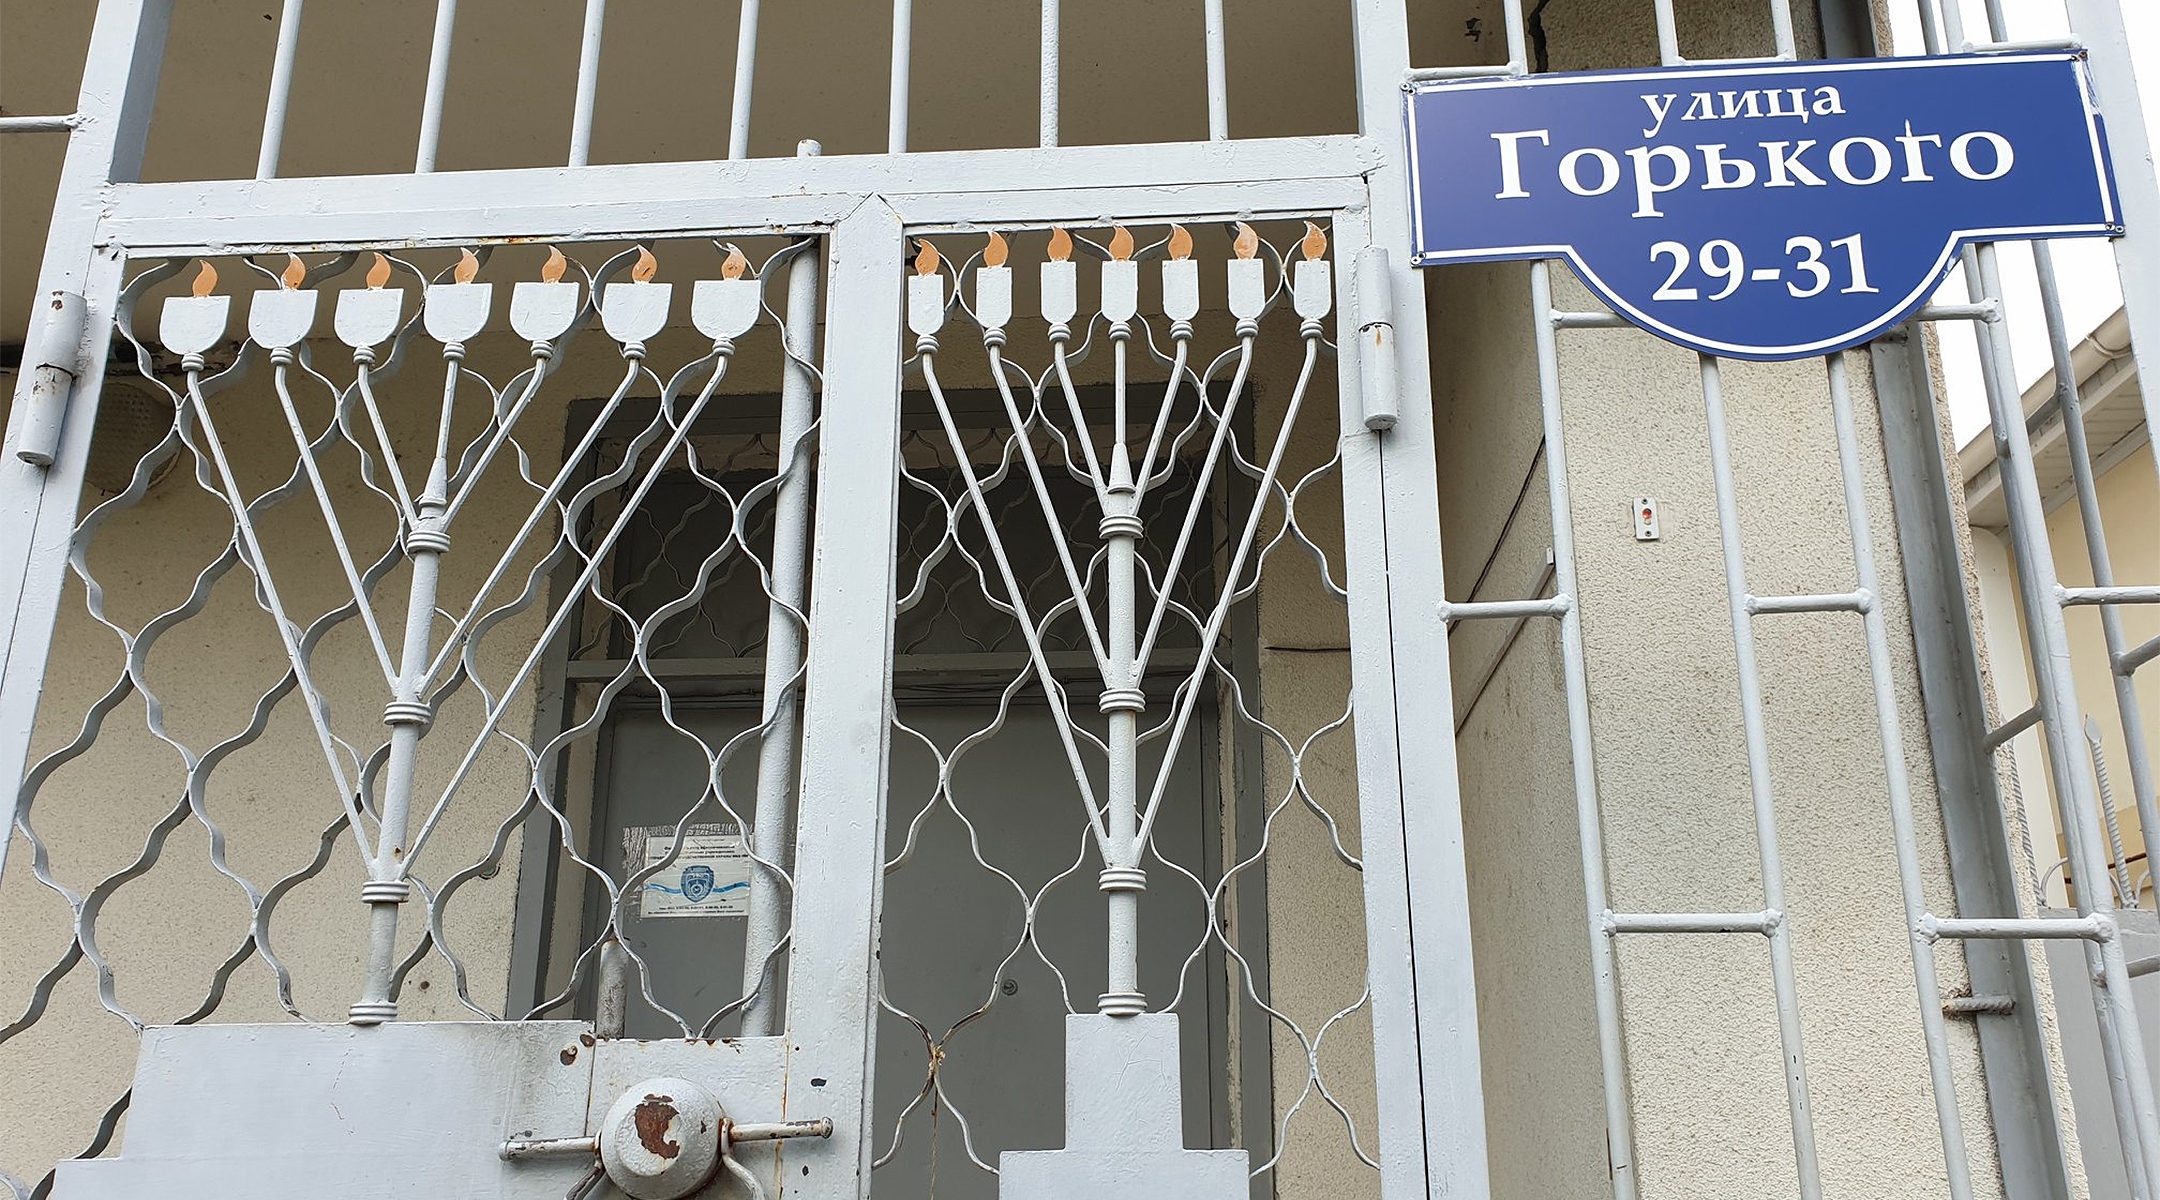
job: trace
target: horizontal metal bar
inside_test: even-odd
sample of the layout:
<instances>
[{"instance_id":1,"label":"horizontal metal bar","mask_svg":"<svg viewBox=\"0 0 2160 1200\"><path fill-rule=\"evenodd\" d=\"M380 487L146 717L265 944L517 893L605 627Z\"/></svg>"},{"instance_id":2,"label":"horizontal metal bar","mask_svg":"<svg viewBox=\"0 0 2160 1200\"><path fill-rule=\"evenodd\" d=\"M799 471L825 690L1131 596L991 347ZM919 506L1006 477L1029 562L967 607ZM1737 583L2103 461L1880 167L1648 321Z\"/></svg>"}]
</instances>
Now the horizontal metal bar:
<instances>
[{"instance_id":1,"label":"horizontal metal bar","mask_svg":"<svg viewBox=\"0 0 2160 1200\"><path fill-rule=\"evenodd\" d=\"M2140 604L2160 604L2160 586L2152 585L2091 587L2058 587L2056 591L2058 603L2065 605Z\"/></svg>"},{"instance_id":2,"label":"horizontal metal bar","mask_svg":"<svg viewBox=\"0 0 2160 1200\"><path fill-rule=\"evenodd\" d=\"M893 671L899 675L942 673L1009 676L1029 670L1031 658L1023 651L968 654L895 654ZM663 680L718 679L763 680L765 659L754 656L736 657L653 657L647 663L652 675ZM633 659L578 659L569 661L565 677L575 684L612 679L626 670L643 675ZM1191 649L1159 649L1151 654L1146 665L1148 674L1188 675L1198 658ZM1055 674L1092 675L1100 666L1089 651L1051 651L1043 655Z\"/></svg>"},{"instance_id":3,"label":"horizontal metal bar","mask_svg":"<svg viewBox=\"0 0 2160 1200\"><path fill-rule=\"evenodd\" d=\"M2028 729L2034 727L2042 718L2040 707L2035 703L1988 733L1982 743L1982 753L1990 753Z\"/></svg>"},{"instance_id":4,"label":"horizontal metal bar","mask_svg":"<svg viewBox=\"0 0 2160 1200\"><path fill-rule=\"evenodd\" d=\"M1940 918L1931 914L1922 918L1916 934L1931 942L1946 939L2077 939L2108 942L2116 937L2116 925L2112 919L2098 914L2075 918L1978 918L1972 919Z\"/></svg>"},{"instance_id":5,"label":"horizontal metal bar","mask_svg":"<svg viewBox=\"0 0 2160 1200\"><path fill-rule=\"evenodd\" d=\"M1592 311L1557 311L1552 312L1552 323L1556 329L1622 329L1632 327L1629 322L1615 313Z\"/></svg>"},{"instance_id":6,"label":"horizontal metal bar","mask_svg":"<svg viewBox=\"0 0 2160 1200\"><path fill-rule=\"evenodd\" d=\"M1559 617L1565 615L1572 606L1572 598L1564 593L1549 597L1528 599L1463 602L1443 602L1437 606L1442 620L1500 619L1539 616Z\"/></svg>"},{"instance_id":7,"label":"horizontal metal bar","mask_svg":"<svg viewBox=\"0 0 2160 1200\"><path fill-rule=\"evenodd\" d=\"M1777 910L1741 913L1624 913L1607 910L1603 915L1603 926L1608 936L1626 933L1754 933L1768 935L1783 922L1783 913Z\"/></svg>"},{"instance_id":8,"label":"horizontal metal bar","mask_svg":"<svg viewBox=\"0 0 2160 1200\"><path fill-rule=\"evenodd\" d=\"M2160 635L2126 651L2114 663L2114 669L2117 674L2128 675L2160 654Z\"/></svg>"},{"instance_id":9,"label":"horizontal metal bar","mask_svg":"<svg viewBox=\"0 0 2160 1200\"><path fill-rule=\"evenodd\" d=\"M1525 64L1520 62L1511 62L1502 64L1485 64L1465 66L1413 68L1405 72L1405 81L1411 83L1492 77L1516 76L1525 74Z\"/></svg>"},{"instance_id":10,"label":"horizontal metal bar","mask_svg":"<svg viewBox=\"0 0 2160 1200\"><path fill-rule=\"evenodd\" d=\"M1960 53L1980 53L2078 51L2085 49L2083 41L2076 38L2051 38L2046 39L2011 40L1982 42L1964 42L1961 47Z\"/></svg>"},{"instance_id":11,"label":"horizontal metal bar","mask_svg":"<svg viewBox=\"0 0 2160 1200\"><path fill-rule=\"evenodd\" d=\"M80 116L72 114L62 114L0 117L0 133L69 132L80 124Z\"/></svg>"},{"instance_id":12,"label":"horizontal metal bar","mask_svg":"<svg viewBox=\"0 0 2160 1200\"><path fill-rule=\"evenodd\" d=\"M2160 970L2160 955L2155 955L2137 958L2126 963L2126 971L2130 977L2135 978L2150 974Z\"/></svg>"},{"instance_id":13,"label":"horizontal metal bar","mask_svg":"<svg viewBox=\"0 0 2160 1200\"><path fill-rule=\"evenodd\" d=\"M1753 614L1770 614L1836 612L1867 613L1875 607L1876 599L1872 593L1864 589L1848 593L1804 594L1769 596L1750 596L1746 598L1746 609Z\"/></svg>"},{"instance_id":14,"label":"horizontal metal bar","mask_svg":"<svg viewBox=\"0 0 2160 1200\"><path fill-rule=\"evenodd\" d=\"M2013 1015L2017 1009L2014 998L2007 995L1970 995L1950 997L1943 1002L1942 1010L1946 1015L1957 1016L1996 1015Z\"/></svg>"},{"instance_id":15,"label":"horizontal metal bar","mask_svg":"<svg viewBox=\"0 0 2160 1200\"><path fill-rule=\"evenodd\" d=\"M598 1154L599 1150L597 1136L546 1139L522 1138L505 1140L497 1150L502 1159L512 1161L530 1158L561 1157Z\"/></svg>"},{"instance_id":16,"label":"horizontal metal bar","mask_svg":"<svg viewBox=\"0 0 2160 1200\"><path fill-rule=\"evenodd\" d=\"M113 188L96 240L145 252L190 253L308 245L442 245L501 238L589 239L681 231L799 229L832 224L871 195L883 196L907 224L922 227L1197 215L1306 212L1364 201L1366 176L1382 160L1377 141L1354 135L1151 145L1143 155L1119 145L788 158L265 180L119 184Z\"/></svg>"},{"instance_id":17,"label":"horizontal metal bar","mask_svg":"<svg viewBox=\"0 0 2160 1200\"><path fill-rule=\"evenodd\" d=\"M761 1123L739 1123L728 1128L729 1142L740 1142L787 1139L806 1137L829 1138L834 1130L834 1123L829 1117L810 1120Z\"/></svg>"},{"instance_id":18,"label":"horizontal metal bar","mask_svg":"<svg viewBox=\"0 0 2160 1200\"><path fill-rule=\"evenodd\" d=\"M1973 303L1928 304L1917 311L1913 319L1923 321L1938 321L1961 320L1988 321L1995 320L1999 313L2000 306L1991 300Z\"/></svg>"}]
</instances>

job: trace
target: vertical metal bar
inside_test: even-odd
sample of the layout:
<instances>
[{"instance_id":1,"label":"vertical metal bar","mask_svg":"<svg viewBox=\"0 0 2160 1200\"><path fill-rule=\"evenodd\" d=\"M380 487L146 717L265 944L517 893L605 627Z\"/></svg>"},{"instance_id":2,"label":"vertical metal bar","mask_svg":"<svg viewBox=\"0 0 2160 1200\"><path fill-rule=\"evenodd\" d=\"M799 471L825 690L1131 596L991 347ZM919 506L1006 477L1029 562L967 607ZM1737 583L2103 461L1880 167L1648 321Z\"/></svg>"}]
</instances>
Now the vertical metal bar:
<instances>
[{"instance_id":1,"label":"vertical metal bar","mask_svg":"<svg viewBox=\"0 0 2160 1200\"><path fill-rule=\"evenodd\" d=\"M1204 0L1204 22L1209 138L1214 141L1228 140L1226 27L1223 0Z\"/></svg>"},{"instance_id":2,"label":"vertical metal bar","mask_svg":"<svg viewBox=\"0 0 2160 1200\"><path fill-rule=\"evenodd\" d=\"M604 36L606 0L586 0L577 72L568 166L583 166L589 164L601 49Z\"/></svg>"},{"instance_id":3,"label":"vertical metal bar","mask_svg":"<svg viewBox=\"0 0 2160 1200\"><path fill-rule=\"evenodd\" d=\"M1564 691L1567 706L1572 773L1585 896L1613 1191L1616 1200L1635 1200L1638 1190L1619 1005L1615 947L1602 922L1610 907L1578 597L1572 512L1551 287L1551 263L1541 260L1530 265L1531 306L1543 417L1549 504L1551 512L1555 594L1569 599L1560 620Z\"/></svg>"},{"instance_id":4,"label":"vertical metal bar","mask_svg":"<svg viewBox=\"0 0 2160 1200\"><path fill-rule=\"evenodd\" d=\"M2153 152L2131 55L2131 43L2117 0L2066 0L2071 29L2086 47L2088 68L2099 107L2105 114L2105 134L2112 159L2117 165L2117 194L2125 233L2112 238L2123 299L2132 336L2132 349L2144 386L2143 399L2147 428L2160 430L2160 374L2160 180L2153 168Z\"/></svg>"},{"instance_id":5,"label":"vertical metal bar","mask_svg":"<svg viewBox=\"0 0 2160 1200\"><path fill-rule=\"evenodd\" d=\"M2106 538L2082 408L2082 401L2051 250L2045 241L2032 244L2056 383L2055 394L2060 411L2088 558L2095 587L2112 587L2116 582ZM2117 668L2110 672L2147 862L2160 864L2160 811L2138 695L2132 674ZM2119 663L2130 647L2116 605L2100 605L2099 616L2110 664ZM2128 892L2123 903L2136 908L2136 893Z\"/></svg>"},{"instance_id":6,"label":"vertical metal bar","mask_svg":"<svg viewBox=\"0 0 2160 1200\"><path fill-rule=\"evenodd\" d=\"M68 140L37 286L40 297L62 291L85 297L85 338L57 453L50 467L35 467L12 452L0 455L0 577L16 582L0 639L0 782L0 833L12 829L19 790L67 569L63 547L75 525L97 401L124 259L91 249L103 197L110 183L137 179L163 59L172 0L103 0L94 19L76 111L85 119ZM26 371L19 376L7 438L11 448L20 444L27 424L36 417L29 393L34 374ZM49 319L50 306L36 305L31 320ZM0 874L12 838L0 837Z\"/></svg>"},{"instance_id":7,"label":"vertical metal bar","mask_svg":"<svg viewBox=\"0 0 2160 1200\"><path fill-rule=\"evenodd\" d=\"M1921 692L1956 909L1960 914L2002 917L2021 916L2020 884L1992 761L1984 747L1989 720L1957 536L1959 524L1945 467L1933 380L1916 325L1906 325L1872 342L1869 351ZM2010 997L2013 1012L1974 1016L1992 1125L2007 1195L2036 1200L2069 1200L2070 1190L2058 1113L2049 1089L2048 1043L2040 1024L2041 994L2023 945L1974 939L1961 945L1973 993Z\"/></svg>"},{"instance_id":8,"label":"vertical metal bar","mask_svg":"<svg viewBox=\"0 0 2160 1200\"><path fill-rule=\"evenodd\" d=\"M429 173L436 169L454 33L458 0L437 0L437 5L414 169L416 173Z\"/></svg>"},{"instance_id":9,"label":"vertical metal bar","mask_svg":"<svg viewBox=\"0 0 2160 1200\"><path fill-rule=\"evenodd\" d=\"M1881 600L1845 357L1841 352L1826 358L1827 377L1858 590L1867 597L1862 615L1897 861L1921 1021L1952 1200L1970 1200L1972 1184L1957 1099L1933 944L1917 932L1928 911L1888 637Z\"/></svg>"},{"instance_id":10,"label":"vertical metal bar","mask_svg":"<svg viewBox=\"0 0 2160 1200\"><path fill-rule=\"evenodd\" d=\"M740 0L737 44L730 115L730 132L727 156L732 161L748 157L760 9L760 0ZM791 303L793 273L791 268Z\"/></svg>"},{"instance_id":11,"label":"vertical metal bar","mask_svg":"<svg viewBox=\"0 0 2160 1200\"><path fill-rule=\"evenodd\" d=\"M823 422L835 435L820 438L813 523L813 587L806 671L795 903L788 1010L791 1079L826 1078L826 1087L790 1092L786 1117L835 1117L832 1156L821 1155L789 1189L804 1200L853 1200L867 1192L872 1148L868 1073L874 1060L876 941L884 847L889 691L895 600L894 542L897 530L903 235L900 219L886 203L873 196L836 225L829 239L828 327L850 335L826 339Z\"/></svg>"},{"instance_id":12,"label":"vertical metal bar","mask_svg":"<svg viewBox=\"0 0 2160 1200\"><path fill-rule=\"evenodd\" d=\"M1513 71L1519 74L1528 72L1530 66L1523 4L1523 0L1502 0L1504 32L1508 53L1508 62Z\"/></svg>"},{"instance_id":13,"label":"vertical metal bar","mask_svg":"<svg viewBox=\"0 0 2160 1200\"><path fill-rule=\"evenodd\" d=\"M259 179L276 178L288 108L301 23L304 0L284 0L279 21L256 174Z\"/></svg>"},{"instance_id":14,"label":"vertical metal bar","mask_svg":"<svg viewBox=\"0 0 2160 1200\"><path fill-rule=\"evenodd\" d=\"M1797 46L1790 0L1769 0L1775 50L1777 57L1787 60L1797 59Z\"/></svg>"},{"instance_id":15,"label":"vertical metal bar","mask_svg":"<svg viewBox=\"0 0 2160 1200\"><path fill-rule=\"evenodd\" d=\"M910 95L911 91L910 76L912 52L912 0L892 0L892 35L889 97L888 152L897 154L906 151L907 145Z\"/></svg>"},{"instance_id":16,"label":"vertical metal bar","mask_svg":"<svg viewBox=\"0 0 2160 1200\"><path fill-rule=\"evenodd\" d=\"M1346 537L1346 569L1350 572L1352 661L1359 738L1372 726L1394 744L1395 772L1360 750L1360 819L1368 832L1400 828L1401 839L1367 836L1364 861L1384 1193L1480 1200L1490 1194L1484 1094L1459 785L1451 727L1453 705L1445 624L1438 615L1444 594L1428 323L1423 279L1403 258L1392 262L1401 415L1395 427L1381 434L1344 421L1345 508L1378 520L1380 532ZM1360 129L1384 148L1367 180L1374 203L1336 215L1338 261L1352 261L1365 244L1408 245L1409 208L1390 199L1406 193L1406 164L1398 142L1402 81L1409 66L1408 14L1400 0L1354 0L1353 13ZM1359 364L1353 338L1339 338L1338 388L1345 406L1354 401ZM1377 482L1361 460L1374 452L1381 458Z\"/></svg>"},{"instance_id":17,"label":"vertical metal bar","mask_svg":"<svg viewBox=\"0 0 2160 1200\"><path fill-rule=\"evenodd\" d=\"M757 858L786 867L792 838L791 811L795 798L803 631L797 622L807 599L812 454L807 437L814 415L815 378L809 364L815 361L820 255L815 245L789 261L786 321L786 355L781 392L779 435L785 477L775 497L763 693L765 734L760 744L751 846ZM745 1037L775 1034L781 1010L770 990L767 962L784 934L785 888L768 870L753 866L745 944L743 981L751 991L741 1019ZM799 157L816 156L820 147L807 140L798 146Z\"/></svg>"},{"instance_id":18,"label":"vertical metal bar","mask_svg":"<svg viewBox=\"0 0 2160 1200\"><path fill-rule=\"evenodd\" d=\"M1654 0L1653 8L1661 65L1679 65L1685 61L1679 48L1676 19L1673 0Z\"/></svg>"},{"instance_id":19,"label":"vertical metal bar","mask_svg":"<svg viewBox=\"0 0 2160 1200\"><path fill-rule=\"evenodd\" d=\"M1061 59L1060 0L1040 0L1040 57L1039 146L1054 147L1059 144L1060 126L1060 83Z\"/></svg>"},{"instance_id":20,"label":"vertical metal bar","mask_svg":"<svg viewBox=\"0 0 2160 1200\"><path fill-rule=\"evenodd\" d=\"M1733 479L1719 360L1704 354L1699 359L1710 455L1735 648L1737 679L1766 910L1784 914L1785 905L1769 759L1768 736L1747 591L1736 490ZM1768 932L1771 969L1784 1061L1797 1174L1802 1200L1818 1200L1821 1191L1788 922L1780 919Z\"/></svg>"}]
</instances>

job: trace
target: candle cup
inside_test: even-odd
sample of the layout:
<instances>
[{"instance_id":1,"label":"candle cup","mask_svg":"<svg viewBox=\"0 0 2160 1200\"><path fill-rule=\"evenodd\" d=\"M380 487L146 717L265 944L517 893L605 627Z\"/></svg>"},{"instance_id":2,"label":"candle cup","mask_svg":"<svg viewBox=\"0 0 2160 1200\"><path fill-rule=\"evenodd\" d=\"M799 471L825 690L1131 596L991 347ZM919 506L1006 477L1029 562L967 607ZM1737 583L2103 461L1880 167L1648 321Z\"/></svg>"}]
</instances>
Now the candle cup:
<instances>
[{"instance_id":1,"label":"candle cup","mask_svg":"<svg viewBox=\"0 0 2160 1200\"><path fill-rule=\"evenodd\" d=\"M1100 276L1101 292L1101 310L1104 317L1114 324L1129 323L1137 312L1138 263L1128 260L1111 260L1103 263Z\"/></svg>"},{"instance_id":2,"label":"candle cup","mask_svg":"<svg viewBox=\"0 0 2160 1200\"><path fill-rule=\"evenodd\" d=\"M306 338L313 325L317 309L318 293L310 290L271 290L256 292L251 298L248 321L249 336L267 350L288 348Z\"/></svg>"},{"instance_id":3,"label":"candle cup","mask_svg":"<svg viewBox=\"0 0 2160 1200\"><path fill-rule=\"evenodd\" d=\"M224 338L229 319L231 297L222 295L175 297L167 300L162 310L159 331L160 340L168 351L184 356L202 354L216 345Z\"/></svg>"},{"instance_id":4,"label":"candle cup","mask_svg":"<svg viewBox=\"0 0 2160 1200\"><path fill-rule=\"evenodd\" d=\"M609 284L605 291L602 307L603 325L610 336L619 343L642 343L657 335L666 325L672 293L672 284L631 282Z\"/></svg>"},{"instance_id":5,"label":"candle cup","mask_svg":"<svg viewBox=\"0 0 2160 1200\"><path fill-rule=\"evenodd\" d=\"M694 285L690 316L694 326L715 342L730 341L740 337L756 324L760 311L759 287L755 279L702 279Z\"/></svg>"},{"instance_id":6,"label":"candle cup","mask_svg":"<svg viewBox=\"0 0 2160 1200\"><path fill-rule=\"evenodd\" d=\"M581 292L579 285L572 282L520 281L513 286L510 313L511 326L520 337L532 342L551 342L566 333L579 311Z\"/></svg>"},{"instance_id":7,"label":"candle cup","mask_svg":"<svg viewBox=\"0 0 2160 1200\"><path fill-rule=\"evenodd\" d=\"M1333 294L1331 264L1323 260L1303 260L1293 266L1292 297L1295 311L1306 320L1318 320L1326 316L1331 308Z\"/></svg>"},{"instance_id":8,"label":"candle cup","mask_svg":"<svg viewBox=\"0 0 2160 1200\"><path fill-rule=\"evenodd\" d=\"M932 336L941 329L945 318L946 300L944 290L944 280L941 274L913 275L907 279L908 322L911 331L920 336Z\"/></svg>"},{"instance_id":9,"label":"candle cup","mask_svg":"<svg viewBox=\"0 0 2160 1200\"><path fill-rule=\"evenodd\" d=\"M339 293L334 315L334 331L341 342L356 350L381 344L393 336L402 316L403 292L384 288L347 289Z\"/></svg>"},{"instance_id":10,"label":"candle cup","mask_svg":"<svg viewBox=\"0 0 2160 1200\"><path fill-rule=\"evenodd\" d=\"M1053 260L1041 264L1041 304L1044 319L1053 326L1069 326L1077 312L1076 263Z\"/></svg>"},{"instance_id":11,"label":"candle cup","mask_svg":"<svg viewBox=\"0 0 2160 1200\"><path fill-rule=\"evenodd\" d=\"M1241 320L1258 320L1265 305L1266 295L1263 263L1255 258L1238 258L1228 261L1227 268L1228 302L1232 314Z\"/></svg>"},{"instance_id":12,"label":"candle cup","mask_svg":"<svg viewBox=\"0 0 2160 1200\"><path fill-rule=\"evenodd\" d=\"M493 285L478 283L432 284L426 288L423 315L424 327L432 338L444 344L464 343L483 330L491 312Z\"/></svg>"},{"instance_id":13,"label":"candle cup","mask_svg":"<svg viewBox=\"0 0 2160 1200\"><path fill-rule=\"evenodd\" d=\"M1002 329L1010 321L1012 310L1012 272L1010 268L984 266L975 271L975 313L979 324L986 330Z\"/></svg>"},{"instance_id":14,"label":"candle cup","mask_svg":"<svg viewBox=\"0 0 2160 1200\"><path fill-rule=\"evenodd\" d=\"M1199 263L1190 259L1172 259L1162 263L1163 306L1165 315L1174 321L1190 322L1196 315L1200 307Z\"/></svg>"}]
</instances>

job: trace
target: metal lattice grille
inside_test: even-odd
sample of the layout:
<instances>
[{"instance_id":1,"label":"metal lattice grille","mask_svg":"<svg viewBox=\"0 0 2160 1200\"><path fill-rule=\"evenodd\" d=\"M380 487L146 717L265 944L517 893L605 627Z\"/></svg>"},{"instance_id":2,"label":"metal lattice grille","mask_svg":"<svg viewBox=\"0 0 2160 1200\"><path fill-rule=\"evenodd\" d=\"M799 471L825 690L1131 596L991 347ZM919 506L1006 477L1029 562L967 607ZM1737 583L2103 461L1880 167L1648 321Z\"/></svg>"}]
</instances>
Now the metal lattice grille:
<instances>
[{"instance_id":1,"label":"metal lattice grille","mask_svg":"<svg viewBox=\"0 0 2160 1200\"><path fill-rule=\"evenodd\" d=\"M1054 231L1036 313L1012 317L1008 238L958 266L926 253L918 262L911 375L927 388L904 409L903 512L899 619L902 646L967 643L983 668L941 688L897 675L882 965L877 1164L903 1190L990 1196L1000 1151L1060 1145L1056 1107L1011 1104L1029 1044L1055 1046L1065 1013L1153 1010L1179 1013L1184 1037L1185 1145L1242 1147L1267 1188L1321 1173L1375 1169L1358 851L1341 540L1341 464L1323 361L1332 286L1317 231L1296 264L1248 228L1232 255L1198 256L1183 228L1141 247L1121 228L1102 244L1078 240L1104 262L1097 312L1076 316L1068 306L1070 234ZM1231 309L1196 324L1184 281L1227 260ZM1324 910L1344 902L1351 919L1324 948L1285 913ZM945 930L928 948L896 954L906 920ZM1301 965L1279 989L1267 969L1271 942ZM1145 272L1146 303L1120 289ZM1138 921L1120 925L1119 898L1133 900Z\"/></svg>"},{"instance_id":2,"label":"metal lattice grille","mask_svg":"<svg viewBox=\"0 0 2160 1200\"><path fill-rule=\"evenodd\" d=\"M111 658L55 674L12 834L24 865L0 897L12 930L8 988L22 1014L0 1030L0 1049L83 1043L83 1085L117 1097L96 1127L32 1131L46 1161L6 1164L34 1181L57 1152L104 1150L125 1107L126 1026L273 1017L526 1017L589 1006L602 960L621 949L615 980L684 1036L772 1020L789 876L768 838L750 837L751 885L770 921L746 949L748 988L669 995L629 936L643 891L683 853L623 859L591 835L591 787L573 782L618 708L645 705L703 765L704 785L664 799L676 832L754 828L761 755L777 796L788 797L804 616L810 366L778 306L801 305L812 243L766 241L758 273L733 246L660 245L671 265L711 272L689 301L693 330L669 326L670 298L644 248L575 247L596 269L508 254L510 333L500 331L479 258L348 256L274 273L249 260L219 260L226 279L260 274L268 286L231 305L210 264L196 269L194 295L171 295L185 261L150 265L127 285L119 330L167 422L123 489L91 506L72 538L69 631L103 629ZM594 919L553 921L524 996L503 971L520 855L537 849L555 867L524 872L593 901ZM723 739L678 712L705 692L679 669L686 656L722 656L758 667L733 685L753 715ZM343 343L304 339L319 308ZM228 339L228 307L243 307L246 338ZM787 416L768 399L775 390L799 400ZM567 401L598 396L566 421Z\"/></svg>"}]
</instances>

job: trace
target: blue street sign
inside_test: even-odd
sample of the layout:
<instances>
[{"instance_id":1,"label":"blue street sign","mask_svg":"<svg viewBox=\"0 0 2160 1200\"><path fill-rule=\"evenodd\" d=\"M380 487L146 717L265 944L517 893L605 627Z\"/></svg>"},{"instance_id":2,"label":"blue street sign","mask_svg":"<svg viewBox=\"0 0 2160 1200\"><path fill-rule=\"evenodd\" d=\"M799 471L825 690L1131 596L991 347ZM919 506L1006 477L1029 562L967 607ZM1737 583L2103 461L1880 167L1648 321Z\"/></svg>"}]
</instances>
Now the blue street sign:
<instances>
[{"instance_id":1,"label":"blue street sign","mask_svg":"<svg viewBox=\"0 0 2160 1200\"><path fill-rule=\"evenodd\" d=\"M1913 313L1941 282L1963 241L2121 233L2102 131L2080 52L2050 52L1547 75L1419 84L1407 96L1415 260L1418 264L1563 257L1613 309L1650 331L1703 352L1742 358L1781 359L1823 354L1865 341Z\"/></svg>"}]
</instances>

